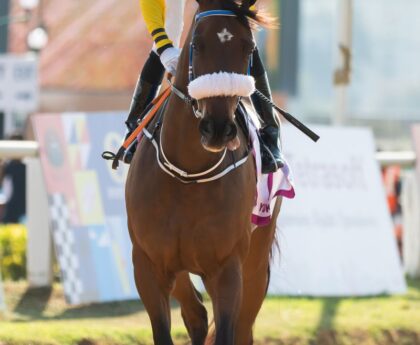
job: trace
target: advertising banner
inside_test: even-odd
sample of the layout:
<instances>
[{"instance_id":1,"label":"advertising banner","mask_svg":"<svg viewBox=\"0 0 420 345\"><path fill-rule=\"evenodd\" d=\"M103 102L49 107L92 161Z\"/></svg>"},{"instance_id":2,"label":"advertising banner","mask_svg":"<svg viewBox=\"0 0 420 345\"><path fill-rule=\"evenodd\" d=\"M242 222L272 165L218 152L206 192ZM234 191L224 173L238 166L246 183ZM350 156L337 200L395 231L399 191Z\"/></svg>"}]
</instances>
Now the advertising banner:
<instances>
[{"instance_id":1,"label":"advertising banner","mask_svg":"<svg viewBox=\"0 0 420 345\"><path fill-rule=\"evenodd\" d=\"M77 113L73 114L52 114L35 116L33 122L40 148L40 156L47 189L53 237L67 301L73 304L138 298L134 283L131 256L131 243L127 231L124 195L124 184L128 166L122 164L118 171L113 170L101 157L101 153L106 149L118 148L122 141L123 114L92 114Z\"/></svg>"},{"instance_id":2,"label":"advertising banner","mask_svg":"<svg viewBox=\"0 0 420 345\"><path fill-rule=\"evenodd\" d=\"M413 144L416 156L416 169L413 171L406 171L404 174L401 197L402 201L403 215L403 248L404 266L406 274L414 278L420 276L420 192L420 163L419 159L420 155L420 124L412 126L412 134Z\"/></svg>"},{"instance_id":3,"label":"advertising banner","mask_svg":"<svg viewBox=\"0 0 420 345\"><path fill-rule=\"evenodd\" d=\"M420 124L417 124L412 126L412 136L414 144L415 154L416 152L416 157L420 157ZM416 164L416 168L417 174L419 177L420 179L420 160L418 159L417 158Z\"/></svg>"},{"instance_id":4,"label":"advertising banner","mask_svg":"<svg viewBox=\"0 0 420 345\"><path fill-rule=\"evenodd\" d=\"M283 138L286 156L294 172L296 196L294 200L285 200L278 220L278 231L277 236L280 249L273 258L272 276L269 293L274 294L326 296L352 296L388 293L404 293L406 286L394 236L391 218L387 207L384 188L382 183L379 166L375 158L375 143L371 131L366 129L320 127L315 129L322 137L316 145L294 128L286 126L283 132Z\"/></svg>"}]
</instances>

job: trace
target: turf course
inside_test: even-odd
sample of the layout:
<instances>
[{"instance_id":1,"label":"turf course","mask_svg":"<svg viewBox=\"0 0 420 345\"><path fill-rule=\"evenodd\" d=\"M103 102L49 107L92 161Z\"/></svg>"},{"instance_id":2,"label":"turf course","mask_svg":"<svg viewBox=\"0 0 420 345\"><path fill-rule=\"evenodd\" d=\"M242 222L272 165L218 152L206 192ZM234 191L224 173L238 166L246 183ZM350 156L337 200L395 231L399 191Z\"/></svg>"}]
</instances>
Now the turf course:
<instances>
[{"instance_id":1,"label":"turf course","mask_svg":"<svg viewBox=\"0 0 420 345\"><path fill-rule=\"evenodd\" d=\"M348 345L352 344L363 345L385 344L420 345L420 281L409 281L409 291L405 296L384 296L358 299L348 298L343 299L331 298L327 299L307 298L267 297L258 319L255 332L258 344L313 345ZM152 344L151 331L147 315L142 305L139 301L89 305L74 307L67 306L64 300L61 286L57 284L51 289L42 289L28 290L25 282L14 283L4 283L8 312L0 318L0 345L56 344L105 345ZM180 315L179 307L173 302L172 314L173 318L173 335L177 344L188 344L188 339ZM208 299L205 304L210 308Z\"/></svg>"}]
</instances>

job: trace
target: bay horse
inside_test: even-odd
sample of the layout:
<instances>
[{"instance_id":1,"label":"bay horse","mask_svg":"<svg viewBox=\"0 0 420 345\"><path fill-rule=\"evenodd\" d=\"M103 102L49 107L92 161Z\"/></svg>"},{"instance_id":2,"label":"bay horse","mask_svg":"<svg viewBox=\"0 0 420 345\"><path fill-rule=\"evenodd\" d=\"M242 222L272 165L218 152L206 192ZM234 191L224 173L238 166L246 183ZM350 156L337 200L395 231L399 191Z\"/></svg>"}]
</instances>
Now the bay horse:
<instances>
[{"instance_id":1,"label":"bay horse","mask_svg":"<svg viewBox=\"0 0 420 345\"><path fill-rule=\"evenodd\" d=\"M276 221L282 198L278 198L270 225L252 231L251 216L256 194L256 170L248 145L248 138L236 128L235 113L244 85L250 58L255 47L251 25L264 20L250 9L247 0L240 5L232 0L200 0L198 12L181 55L172 93L159 117L150 124L147 138L143 137L139 144L129 170L126 186L126 203L129 233L133 244L133 261L136 286L151 321L154 343L160 345L173 345L170 333L170 294L179 301L182 316L193 345L202 345L208 339L208 318L201 296L194 287L189 276L190 272L200 276L212 301L215 330L211 341L218 345L248 345L253 343L253 325L265 297L269 279L270 252L275 236ZM190 85L190 94L205 93L194 102L187 94ZM210 77L215 72L225 72L233 76ZM201 85L191 88L192 82L201 78ZM223 95L217 93L217 88L225 90Z\"/></svg>"}]
</instances>

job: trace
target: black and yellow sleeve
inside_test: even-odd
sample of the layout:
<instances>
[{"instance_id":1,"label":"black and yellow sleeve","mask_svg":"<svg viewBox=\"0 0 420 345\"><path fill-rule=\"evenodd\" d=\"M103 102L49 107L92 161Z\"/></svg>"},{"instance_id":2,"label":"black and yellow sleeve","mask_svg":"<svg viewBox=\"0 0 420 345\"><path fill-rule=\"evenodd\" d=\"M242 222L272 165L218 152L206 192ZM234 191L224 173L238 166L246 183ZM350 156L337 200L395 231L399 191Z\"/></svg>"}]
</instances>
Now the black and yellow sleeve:
<instances>
[{"instance_id":1,"label":"black and yellow sleeve","mask_svg":"<svg viewBox=\"0 0 420 345\"><path fill-rule=\"evenodd\" d=\"M140 5L143 17L145 21L146 26L154 41L155 42L158 54L160 54L166 49L173 46L173 42L169 38L164 28L165 26L165 0L140 0ZM171 1L176 1L174 0L168 0Z\"/></svg>"}]
</instances>

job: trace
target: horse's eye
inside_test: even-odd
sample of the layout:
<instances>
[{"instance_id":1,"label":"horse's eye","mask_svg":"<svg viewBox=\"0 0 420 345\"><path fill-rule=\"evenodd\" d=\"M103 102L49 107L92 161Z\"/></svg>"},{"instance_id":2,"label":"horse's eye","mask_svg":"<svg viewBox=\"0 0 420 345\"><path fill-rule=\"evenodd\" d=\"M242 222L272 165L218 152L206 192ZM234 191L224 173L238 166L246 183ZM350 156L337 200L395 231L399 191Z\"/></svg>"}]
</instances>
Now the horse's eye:
<instances>
[{"instance_id":1,"label":"horse's eye","mask_svg":"<svg viewBox=\"0 0 420 345\"><path fill-rule=\"evenodd\" d=\"M191 47L193 50L195 54L200 53L203 51L203 44L202 44L199 42L193 42L191 46Z\"/></svg>"},{"instance_id":2,"label":"horse's eye","mask_svg":"<svg viewBox=\"0 0 420 345\"><path fill-rule=\"evenodd\" d=\"M247 41L245 42L244 43L244 51L248 54L252 54L256 48L256 46L254 42L251 42Z\"/></svg>"}]
</instances>

